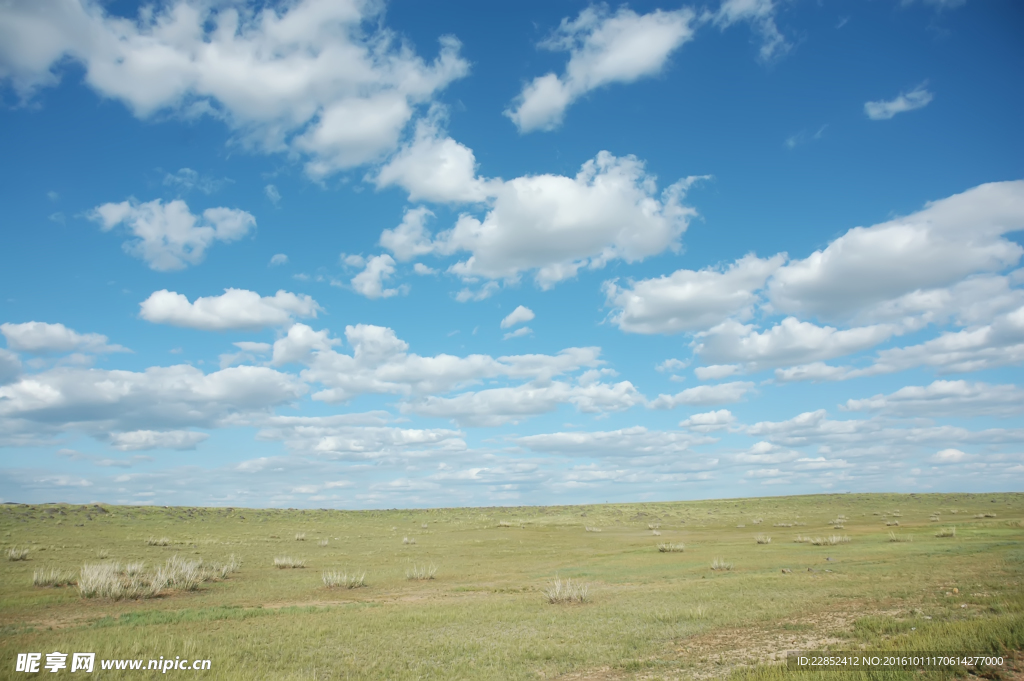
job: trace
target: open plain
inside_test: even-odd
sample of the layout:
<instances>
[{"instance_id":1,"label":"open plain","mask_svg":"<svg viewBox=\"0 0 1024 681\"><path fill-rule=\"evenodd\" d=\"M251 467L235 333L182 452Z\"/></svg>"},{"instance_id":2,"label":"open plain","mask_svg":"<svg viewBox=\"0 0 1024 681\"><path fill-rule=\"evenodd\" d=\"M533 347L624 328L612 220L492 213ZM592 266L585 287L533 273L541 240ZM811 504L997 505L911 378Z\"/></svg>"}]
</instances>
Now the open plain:
<instances>
[{"instance_id":1,"label":"open plain","mask_svg":"<svg viewBox=\"0 0 1024 681\"><path fill-rule=\"evenodd\" d=\"M840 494L812 496L579 506L358 511L4 504L0 512L0 661L3 678L27 677L13 672L18 652L96 652L96 659L210 659L210 670L168 673L206 679L595 679L782 678L786 651L819 649L988 652L1010 654L1024 648L1024 494ZM87 570L110 575L115 584L86 593L80 582ZM159 671L100 671L99 678L157 678ZM873 678L922 678L918 673L896 672ZM1010 669L989 678L1021 678ZM793 678L825 678L802 672Z\"/></svg>"}]
</instances>

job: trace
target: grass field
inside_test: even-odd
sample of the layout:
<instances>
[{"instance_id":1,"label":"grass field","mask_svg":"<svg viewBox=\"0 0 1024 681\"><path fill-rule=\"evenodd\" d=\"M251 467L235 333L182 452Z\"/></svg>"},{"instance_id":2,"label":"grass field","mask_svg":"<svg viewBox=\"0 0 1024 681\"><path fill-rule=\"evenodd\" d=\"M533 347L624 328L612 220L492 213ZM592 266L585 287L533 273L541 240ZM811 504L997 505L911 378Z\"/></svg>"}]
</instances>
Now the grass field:
<instances>
[{"instance_id":1,"label":"grass field","mask_svg":"<svg viewBox=\"0 0 1024 681\"><path fill-rule=\"evenodd\" d=\"M584 506L366 511L40 505L0 506L0 678L29 678L13 671L20 652L96 652L98 679L166 677L154 671L98 672L100 658L210 658L209 671L169 671L168 675L207 679L546 679L827 678L778 667L790 649L1006 652L1024 650L1024 494L839 495ZM119 592L84 597L79 586L86 572L93 581L112 574ZM908 671L871 678L922 678Z\"/></svg>"}]
</instances>

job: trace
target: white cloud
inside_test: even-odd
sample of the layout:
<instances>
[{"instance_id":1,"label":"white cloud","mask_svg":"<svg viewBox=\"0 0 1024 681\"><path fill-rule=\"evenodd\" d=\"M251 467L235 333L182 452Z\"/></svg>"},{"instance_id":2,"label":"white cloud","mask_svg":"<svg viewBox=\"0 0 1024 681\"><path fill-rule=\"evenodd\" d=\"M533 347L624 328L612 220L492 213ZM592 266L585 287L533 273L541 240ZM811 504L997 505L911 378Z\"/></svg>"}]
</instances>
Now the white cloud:
<instances>
[{"instance_id":1,"label":"white cloud","mask_svg":"<svg viewBox=\"0 0 1024 681\"><path fill-rule=\"evenodd\" d=\"M685 368L689 365L689 361L684 361L674 358L670 358L661 362L655 366L656 370L662 373L669 372L675 372Z\"/></svg>"},{"instance_id":2,"label":"white cloud","mask_svg":"<svg viewBox=\"0 0 1024 681\"><path fill-rule=\"evenodd\" d=\"M304 380L321 383L326 388L314 394L314 398L332 403L345 402L360 394L393 394L406 396L440 394L484 380L502 377L547 381L558 375L601 366L599 348L568 348L555 355L512 355L495 358L487 355L454 356L445 354L427 357L408 352L408 345L389 328L362 324L346 327L345 336L354 353L350 355L335 352L331 347L340 341L328 337L327 330L316 332L304 324L294 324L285 337L274 343L273 365L295 362L306 364L308 368L301 373Z\"/></svg>"},{"instance_id":3,"label":"white cloud","mask_svg":"<svg viewBox=\"0 0 1024 681\"><path fill-rule=\"evenodd\" d=\"M702 19L710 19L723 29L741 21L749 22L761 34L762 42L758 57L763 61L768 61L787 52L791 46L779 31L775 21L775 8L773 0L723 0L717 13L705 13Z\"/></svg>"},{"instance_id":4,"label":"white cloud","mask_svg":"<svg viewBox=\"0 0 1024 681\"><path fill-rule=\"evenodd\" d=\"M501 180L488 180L477 176L477 164L474 153L470 148L442 134L436 121L418 121L414 138L396 154L370 179L380 188L397 185L408 191L410 202L423 200L445 203L449 202L466 203L482 202L490 198L501 184Z\"/></svg>"},{"instance_id":5,"label":"white cloud","mask_svg":"<svg viewBox=\"0 0 1024 681\"><path fill-rule=\"evenodd\" d=\"M397 288L385 289L384 281L393 278L395 270L395 261L390 255L384 254L377 256L370 257L366 262L364 270L353 277L351 281L352 288L358 293L370 299L387 298L408 292L408 287L404 285Z\"/></svg>"},{"instance_id":6,"label":"white cloud","mask_svg":"<svg viewBox=\"0 0 1024 681\"><path fill-rule=\"evenodd\" d=\"M717 380L742 373L743 367L738 364L719 364L694 368L694 373L701 381L710 380Z\"/></svg>"},{"instance_id":7,"label":"white cloud","mask_svg":"<svg viewBox=\"0 0 1024 681\"><path fill-rule=\"evenodd\" d=\"M674 395L661 394L647 405L653 409L671 409L681 405L708 405L738 402L749 392L754 389L754 383L739 381L713 385L703 385L684 390Z\"/></svg>"},{"instance_id":8,"label":"white cloud","mask_svg":"<svg viewBox=\"0 0 1024 681\"><path fill-rule=\"evenodd\" d=\"M565 111L572 102L587 92L612 83L628 83L657 74L664 66L670 54L693 37L693 12L687 8L669 12L658 10L641 16L624 6L611 15L604 6L590 6L582 11L574 21L564 17L559 27L541 46L548 49L570 51L570 59L561 78L553 73L536 78L522 90L511 109L505 111L522 133L538 130L552 130L561 124Z\"/></svg>"},{"instance_id":9,"label":"white cloud","mask_svg":"<svg viewBox=\"0 0 1024 681\"><path fill-rule=\"evenodd\" d=\"M666 431L650 431L641 425L612 431L548 433L515 438L516 443L535 451L569 456L622 458L642 456L677 455L688 451L692 445L706 443L706 438L697 438L685 433Z\"/></svg>"},{"instance_id":10,"label":"white cloud","mask_svg":"<svg viewBox=\"0 0 1024 681\"><path fill-rule=\"evenodd\" d=\"M279 205L282 197L277 187L273 184L269 184L264 187L264 193L274 206Z\"/></svg>"},{"instance_id":11,"label":"white cloud","mask_svg":"<svg viewBox=\"0 0 1024 681\"><path fill-rule=\"evenodd\" d=\"M507 340L533 334L533 330L529 326L525 326L510 332L503 334L503 340Z\"/></svg>"},{"instance_id":12,"label":"white cloud","mask_svg":"<svg viewBox=\"0 0 1024 681\"><path fill-rule=\"evenodd\" d=\"M217 192L226 184L232 181L228 179L217 179L207 176L202 176L195 170L188 168L182 168L173 174L168 173L164 175L163 184L175 188L184 193L196 189L207 195Z\"/></svg>"},{"instance_id":13,"label":"white cloud","mask_svg":"<svg viewBox=\"0 0 1024 681\"><path fill-rule=\"evenodd\" d=\"M421 263L415 263L413 266L413 271L417 274L422 276L435 275L439 272L435 269L431 268Z\"/></svg>"},{"instance_id":14,"label":"white cloud","mask_svg":"<svg viewBox=\"0 0 1024 681\"><path fill-rule=\"evenodd\" d=\"M79 352L96 354L118 352L130 352L127 348L117 345L110 345L106 336L95 333L81 334L59 323L55 324L33 321L19 324L8 323L0 324L0 332L5 336L9 350L37 354ZM12 364L17 357L11 354L8 358L8 364Z\"/></svg>"},{"instance_id":15,"label":"white cloud","mask_svg":"<svg viewBox=\"0 0 1024 681\"><path fill-rule=\"evenodd\" d=\"M500 327L503 329L511 327L515 325L533 320L536 314L531 310L523 305L519 305L508 315L501 320Z\"/></svg>"},{"instance_id":16,"label":"white cloud","mask_svg":"<svg viewBox=\"0 0 1024 681\"><path fill-rule=\"evenodd\" d=\"M56 83L55 67L66 57L84 65L86 82L101 95L125 102L140 119L164 110L189 115L208 113L226 121L247 145L272 153L287 151L308 155L307 172L315 178L377 159L394 149L417 104L429 102L445 86L468 73L468 63L459 56L460 45L454 37L442 37L439 56L429 65L381 24L384 3L298 0L283 7L254 10L176 0L156 9L143 7L135 20L108 16L100 5L82 0L49 1L6 5L0 16L0 78L8 79L25 98L38 88Z\"/></svg>"},{"instance_id":17,"label":"white cloud","mask_svg":"<svg viewBox=\"0 0 1024 681\"><path fill-rule=\"evenodd\" d=\"M273 296L260 297L258 293L247 290L230 288L219 296L201 297L190 303L185 295L165 290L156 291L140 304L140 317L151 322L205 330L258 329L270 326L283 326L290 323L296 317L316 317L318 311L322 311L320 305L308 295L292 293L280 290Z\"/></svg>"},{"instance_id":18,"label":"white cloud","mask_svg":"<svg viewBox=\"0 0 1024 681\"><path fill-rule=\"evenodd\" d=\"M0 349L0 385L4 385L12 382L21 374L22 369L22 365L20 360L16 354L4 349Z\"/></svg>"},{"instance_id":19,"label":"white cloud","mask_svg":"<svg viewBox=\"0 0 1024 681\"><path fill-rule=\"evenodd\" d=\"M872 120L884 120L891 119L897 114L925 107L933 100L933 94L926 89L924 82L909 92L902 92L895 98L891 100L869 101L864 104L865 114Z\"/></svg>"},{"instance_id":20,"label":"white cloud","mask_svg":"<svg viewBox=\"0 0 1024 681\"><path fill-rule=\"evenodd\" d=\"M756 291L762 288L767 280L785 261L785 255L781 254L768 259L761 259L751 254L741 258L724 270L720 268L708 268L700 271L678 270L671 275L633 282L626 288L619 288L615 282L606 282L604 288L608 305L616 308L610 319L624 331L644 334L692 332L707 329L731 317L748 318L758 301Z\"/></svg>"},{"instance_id":21,"label":"white cloud","mask_svg":"<svg viewBox=\"0 0 1024 681\"><path fill-rule=\"evenodd\" d=\"M692 431L703 433L711 432L728 428L736 421L735 416L727 409L720 410L703 413L694 414L680 423L680 427L686 428Z\"/></svg>"},{"instance_id":22,"label":"white cloud","mask_svg":"<svg viewBox=\"0 0 1024 681\"><path fill-rule=\"evenodd\" d=\"M575 178L551 175L520 177L503 184L483 221L464 214L453 228L437 235L432 248L438 254L469 252L471 257L450 267L451 272L467 278L515 279L524 271L535 270L534 279L544 289L575 275L581 267L600 268L613 259L635 262L669 249L678 250L681 235L696 212L680 203L693 178L680 181L656 195L655 178L647 174L642 163L632 156L618 158L604 151L585 163Z\"/></svg>"},{"instance_id":23,"label":"white cloud","mask_svg":"<svg viewBox=\"0 0 1024 681\"><path fill-rule=\"evenodd\" d=\"M164 204L159 199L142 204L132 199L117 204L109 203L97 207L88 214L90 219L100 224L104 232L122 223L136 239L123 244L126 252L145 261L151 269L159 271L175 271L202 262L207 248L215 241L229 242L239 240L256 227L256 220L249 212L221 207L206 209L201 217L192 214L185 202L179 199Z\"/></svg>"},{"instance_id":24,"label":"white cloud","mask_svg":"<svg viewBox=\"0 0 1024 681\"><path fill-rule=\"evenodd\" d=\"M293 400L306 393L306 386L295 377L266 367L235 367L207 374L192 366L179 365L168 367L151 367L142 372L114 370L58 368L22 377L14 383L0 387L0 431L33 433L37 436L68 430L80 430L97 437L140 430L166 431L192 427L214 427L229 421L236 422Z\"/></svg>"},{"instance_id":25,"label":"white cloud","mask_svg":"<svg viewBox=\"0 0 1024 681\"><path fill-rule=\"evenodd\" d=\"M435 246L431 240L431 236L425 226L426 220L434 215L429 209L421 206L413 209L407 209L399 226L392 230L387 229L382 232L379 243L384 248L392 252L397 260L403 262L434 252Z\"/></svg>"},{"instance_id":26,"label":"white cloud","mask_svg":"<svg viewBox=\"0 0 1024 681\"><path fill-rule=\"evenodd\" d=\"M951 448L947 448L938 452L930 458L930 462L940 464L961 463L974 458L970 455L957 449Z\"/></svg>"},{"instance_id":27,"label":"white cloud","mask_svg":"<svg viewBox=\"0 0 1024 681\"><path fill-rule=\"evenodd\" d=\"M1024 229L1024 180L980 185L960 194L926 204L925 208L913 214L869 227L856 227L805 259L792 261L777 271L768 283L768 293L773 309L784 313L816 315L824 319L842 319L861 314L867 322L878 312L874 308L905 295L951 285L976 272L997 272L1017 263L1024 251L1020 245L1003 238L1003 234Z\"/></svg>"},{"instance_id":28,"label":"white cloud","mask_svg":"<svg viewBox=\"0 0 1024 681\"><path fill-rule=\"evenodd\" d=\"M270 260L269 263L270 266L277 266L287 264L289 260L287 254L274 254Z\"/></svg>"},{"instance_id":29,"label":"white cloud","mask_svg":"<svg viewBox=\"0 0 1024 681\"><path fill-rule=\"evenodd\" d=\"M1024 391L1014 385L994 385L978 382L936 380L928 386L906 386L888 395L879 394L867 399L850 399L842 407L848 411L874 411L901 416L945 417L996 416L1006 417L1024 412Z\"/></svg>"},{"instance_id":30,"label":"white cloud","mask_svg":"<svg viewBox=\"0 0 1024 681\"><path fill-rule=\"evenodd\" d=\"M759 333L752 325L743 325L733 321L727 321L699 336L694 350L703 360L715 363L746 362L749 370L754 371L774 366L800 364L850 354L875 346L902 330L894 325L878 325L841 330L831 327L821 327L808 322L802 322L793 317L788 317L769 329Z\"/></svg>"},{"instance_id":31,"label":"white cloud","mask_svg":"<svg viewBox=\"0 0 1024 681\"><path fill-rule=\"evenodd\" d=\"M746 451L729 457L737 464L746 464L776 465L790 462L800 457L799 453L789 449L783 448L766 441L761 441L756 443Z\"/></svg>"},{"instance_id":32,"label":"white cloud","mask_svg":"<svg viewBox=\"0 0 1024 681\"><path fill-rule=\"evenodd\" d=\"M202 442L208 439L209 435L205 433L183 430L163 431L141 430L111 434L110 438L112 446L116 449L123 451L132 451L156 449L193 450Z\"/></svg>"},{"instance_id":33,"label":"white cloud","mask_svg":"<svg viewBox=\"0 0 1024 681\"><path fill-rule=\"evenodd\" d=\"M629 381L612 384L597 382L577 386L560 380L547 383L525 384L513 387L496 388L473 392L464 392L449 398L431 395L402 405L402 411L424 416L452 419L461 426L491 427L509 423L518 423L527 418L554 411L562 404L572 404L582 413L602 413L622 411L644 402L644 398Z\"/></svg>"},{"instance_id":34,"label":"white cloud","mask_svg":"<svg viewBox=\"0 0 1024 681\"><path fill-rule=\"evenodd\" d=\"M785 382L808 381L827 381L842 380L848 377L851 369L828 365L823 362L812 362L812 363L774 370L776 381Z\"/></svg>"},{"instance_id":35,"label":"white cloud","mask_svg":"<svg viewBox=\"0 0 1024 681\"><path fill-rule=\"evenodd\" d=\"M272 345L268 343L241 341L232 344L240 349L238 353L227 353L219 355L219 364L221 369L240 364L253 363L257 363L259 358L268 354L272 351Z\"/></svg>"}]
</instances>

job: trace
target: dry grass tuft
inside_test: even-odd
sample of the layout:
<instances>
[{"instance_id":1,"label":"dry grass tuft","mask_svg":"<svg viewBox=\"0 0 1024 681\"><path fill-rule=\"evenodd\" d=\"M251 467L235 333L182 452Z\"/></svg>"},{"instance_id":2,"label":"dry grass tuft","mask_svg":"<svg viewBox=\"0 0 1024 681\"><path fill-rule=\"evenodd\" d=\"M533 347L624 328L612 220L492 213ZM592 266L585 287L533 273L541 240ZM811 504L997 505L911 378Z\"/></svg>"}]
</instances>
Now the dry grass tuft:
<instances>
[{"instance_id":1,"label":"dry grass tuft","mask_svg":"<svg viewBox=\"0 0 1024 681\"><path fill-rule=\"evenodd\" d=\"M813 541L811 537L807 536L800 535L798 534L793 541L796 543L810 543Z\"/></svg>"},{"instance_id":2,"label":"dry grass tuft","mask_svg":"<svg viewBox=\"0 0 1024 681\"><path fill-rule=\"evenodd\" d=\"M508 521L503 520L498 522L498 527L504 527L506 528L513 527L513 524L509 521Z\"/></svg>"},{"instance_id":3,"label":"dry grass tuft","mask_svg":"<svg viewBox=\"0 0 1024 681\"><path fill-rule=\"evenodd\" d=\"M296 533L295 536L295 540L298 541L305 541L306 537L306 533Z\"/></svg>"},{"instance_id":4,"label":"dry grass tuft","mask_svg":"<svg viewBox=\"0 0 1024 681\"><path fill-rule=\"evenodd\" d=\"M810 540L810 544L817 546L834 546L843 543L849 543L851 540L849 536L833 535L826 537L817 537Z\"/></svg>"},{"instance_id":5,"label":"dry grass tuft","mask_svg":"<svg viewBox=\"0 0 1024 681\"><path fill-rule=\"evenodd\" d=\"M655 529L653 530L652 531L652 535L655 536L661 536L661 532L659 530Z\"/></svg>"},{"instance_id":6,"label":"dry grass tuft","mask_svg":"<svg viewBox=\"0 0 1024 681\"><path fill-rule=\"evenodd\" d=\"M368 586L365 581L365 571L361 574L352 573L350 576L347 572L342 572L335 570L330 570L322 572L322 580L326 588L344 587L350 589L364 587Z\"/></svg>"},{"instance_id":7,"label":"dry grass tuft","mask_svg":"<svg viewBox=\"0 0 1024 681\"><path fill-rule=\"evenodd\" d=\"M114 600L150 598L157 596L166 584L165 577L158 572L156 575L126 574L118 563L86 564L82 566L77 583L82 598L110 598Z\"/></svg>"},{"instance_id":8,"label":"dry grass tuft","mask_svg":"<svg viewBox=\"0 0 1024 681\"><path fill-rule=\"evenodd\" d=\"M26 561L29 554L29 549L19 549L16 547L11 547L7 552L6 556L8 561Z\"/></svg>"},{"instance_id":9,"label":"dry grass tuft","mask_svg":"<svg viewBox=\"0 0 1024 681\"><path fill-rule=\"evenodd\" d=\"M659 524L661 523L649 523L648 525L648 529L653 530L660 530L661 525Z\"/></svg>"},{"instance_id":10,"label":"dry grass tuft","mask_svg":"<svg viewBox=\"0 0 1024 681\"><path fill-rule=\"evenodd\" d=\"M711 564L711 570L716 571L728 571L733 569L733 564L726 562L719 558L714 558Z\"/></svg>"},{"instance_id":11,"label":"dry grass tuft","mask_svg":"<svg viewBox=\"0 0 1024 681\"><path fill-rule=\"evenodd\" d=\"M318 542L319 547L324 547L328 546L329 542L329 540L327 539L323 539Z\"/></svg>"},{"instance_id":12,"label":"dry grass tuft","mask_svg":"<svg viewBox=\"0 0 1024 681\"><path fill-rule=\"evenodd\" d=\"M75 572L56 568L42 568L34 570L32 582L34 586L49 587L53 587L72 586L77 582Z\"/></svg>"},{"instance_id":13,"label":"dry grass tuft","mask_svg":"<svg viewBox=\"0 0 1024 681\"><path fill-rule=\"evenodd\" d=\"M887 527L894 526L899 526L899 521L886 521L886 525Z\"/></svg>"},{"instance_id":14,"label":"dry grass tuft","mask_svg":"<svg viewBox=\"0 0 1024 681\"><path fill-rule=\"evenodd\" d=\"M685 545L682 543L659 543L657 546L659 552L683 552L685 549Z\"/></svg>"},{"instance_id":15,"label":"dry grass tuft","mask_svg":"<svg viewBox=\"0 0 1024 681\"><path fill-rule=\"evenodd\" d=\"M950 528L942 528L934 535L940 538L944 538L948 537L955 538L956 534L956 530L955 526Z\"/></svg>"},{"instance_id":16,"label":"dry grass tuft","mask_svg":"<svg viewBox=\"0 0 1024 681\"><path fill-rule=\"evenodd\" d=\"M405 544L410 545L408 544L414 545L417 543L415 538L403 537L403 544Z\"/></svg>"},{"instance_id":17,"label":"dry grass tuft","mask_svg":"<svg viewBox=\"0 0 1024 681\"><path fill-rule=\"evenodd\" d=\"M297 559L287 556L274 557L274 566L280 569L293 569L304 568L306 561L301 559Z\"/></svg>"},{"instance_id":18,"label":"dry grass tuft","mask_svg":"<svg viewBox=\"0 0 1024 681\"><path fill-rule=\"evenodd\" d=\"M912 542L912 536L908 535L898 534L894 532L889 532L889 541L896 543L903 543Z\"/></svg>"},{"instance_id":19,"label":"dry grass tuft","mask_svg":"<svg viewBox=\"0 0 1024 681\"><path fill-rule=\"evenodd\" d=\"M410 580L434 580L437 569L435 565L432 563L428 566L421 566L419 567L414 564L406 571L406 578Z\"/></svg>"},{"instance_id":20,"label":"dry grass tuft","mask_svg":"<svg viewBox=\"0 0 1024 681\"><path fill-rule=\"evenodd\" d=\"M602 532L601 528L589 526L585 526L585 531L588 532L595 532L599 533Z\"/></svg>"},{"instance_id":21,"label":"dry grass tuft","mask_svg":"<svg viewBox=\"0 0 1024 681\"><path fill-rule=\"evenodd\" d=\"M550 604L565 604L584 603L589 601L589 584L577 582L573 583L571 579L563 581L556 577L549 588L544 590L544 594Z\"/></svg>"},{"instance_id":22,"label":"dry grass tuft","mask_svg":"<svg viewBox=\"0 0 1024 681\"><path fill-rule=\"evenodd\" d=\"M759 534L755 536L756 543L766 545L771 543L771 537L763 534Z\"/></svg>"},{"instance_id":23,"label":"dry grass tuft","mask_svg":"<svg viewBox=\"0 0 1024 681\"><path fill-rule=\"evenodd\" d=\"M158 538L150 537L144 542L150 546L169 546L171 542L169 538L165 537Z\"/></svg>"}]
</instances>

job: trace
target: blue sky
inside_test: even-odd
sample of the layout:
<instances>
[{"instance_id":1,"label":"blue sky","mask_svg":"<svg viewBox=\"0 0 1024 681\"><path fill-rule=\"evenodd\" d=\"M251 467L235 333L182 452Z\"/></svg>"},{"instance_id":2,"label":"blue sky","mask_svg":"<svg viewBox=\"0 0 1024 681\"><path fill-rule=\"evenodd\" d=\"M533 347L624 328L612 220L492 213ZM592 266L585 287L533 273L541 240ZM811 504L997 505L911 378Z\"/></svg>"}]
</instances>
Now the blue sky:
<instances>
[{"instance_id":1,"label":"blue sky","mask_svg":"<svg viewBox=\"0 0 1024 681\"><path fill-rule=\"evenodd\" d=\"M303 0L288 3L19 1L0 5L0 334L0 500L354 508L575 503L860 491L1021 490L1024 486L1024 268L1024 138L1019 114L1024 107L1024 11L1017 2L730 0L702 4L442 3Z\"/></svg>"}]
</instances>

